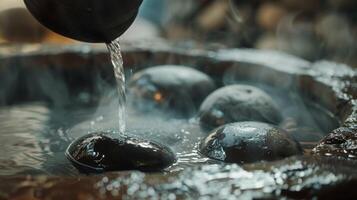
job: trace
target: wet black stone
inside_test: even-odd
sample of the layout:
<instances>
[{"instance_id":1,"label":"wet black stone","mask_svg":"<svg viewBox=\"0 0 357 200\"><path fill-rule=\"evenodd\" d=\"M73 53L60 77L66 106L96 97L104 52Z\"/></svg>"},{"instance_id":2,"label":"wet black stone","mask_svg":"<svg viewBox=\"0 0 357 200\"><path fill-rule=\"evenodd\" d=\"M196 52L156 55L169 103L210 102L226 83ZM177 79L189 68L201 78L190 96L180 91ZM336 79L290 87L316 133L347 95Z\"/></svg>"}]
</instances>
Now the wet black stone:
<instances>
[{"instance_id":1,"label":"wet black stone","mask_svg":"<svg viewBox=\"0 0 357 200\"><path fill-rule=\"evenodd\" d=\"M318 145L312 150L312 154L329 157L334 157L355 160L357 159L357 128L355 128L341 127L335 130L320 141Z\"/></svg>"},{"instance_id":2,"label":"wet black stone","mask_svg":"<svg viewBox=\"0 0 357 200\"><path fill-rule=\"evenodd\" d=\"M168 148L159 144L141 139L123 135L116 135L114 139L109 133L93 133L80 138L73 142L68 148L66 152L66 156L74 165L77 169L83 172L96 173L107 171L131 170L152 171L159 171L173 164L176 160L174 153Z\"/></svg>"},{"instance_id":3,"label":"wet black stone","mask_svg":"<svg viewBox=\"0 0 357 200\"><path fill-rule=\"evenodd\" d=\"M142 110L150 110L153 108L159 108L166 111L169 110L173 110L177 113L183 116L191 116L196 113L200 104L216 87L212 79L207 75L199 71L189 67L170 65L164 65L146 69L135 74L129 83L129 91L133 96L133 102Z\"/></svg>"},{"instance_id":4,"label":"wet black stone","mask_svg":"<svg viewBox=\"0 0 357 200\"><path fill-rule=\"evenodd\" d=\"M278 160L289 156L301 154L302 150L299 143L292 138L284 131L272 125L259 122L238 122L225 125L215 130L203 140L200 146L200 152L210 158L223 161L229 163L248 163L265 160L266 161Z\"/></svg>"},{"instance_id":5,"label":"wet black stone","mask_svg":"<svg viewBox=\"0 0 357 200\"><path fill-rule=\"evenodd\" d=\"M246 85L230 85L217 90L208 96L202 104L198 114L201 126L208 129L215 128L228 123L244 121L257 121L275 124L280 123L282 119L281 114L271 97L263 91L255 87Z\"/></svg>"}]
</instances>

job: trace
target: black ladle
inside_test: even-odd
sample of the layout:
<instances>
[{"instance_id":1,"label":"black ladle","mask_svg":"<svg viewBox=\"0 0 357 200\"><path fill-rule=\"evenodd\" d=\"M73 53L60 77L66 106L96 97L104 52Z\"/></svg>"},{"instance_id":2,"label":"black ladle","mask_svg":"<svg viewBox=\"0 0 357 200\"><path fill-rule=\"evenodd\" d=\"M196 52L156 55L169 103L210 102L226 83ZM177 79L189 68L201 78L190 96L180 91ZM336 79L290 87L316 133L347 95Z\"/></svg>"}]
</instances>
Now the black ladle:
<instances>
[{"instance_id":1,"label":"black ladle","mask_svg":"<svg viewBox=\"0 0 357 200\"><path fill-rule=\"evenodd\" d=\"M109 43L124 33L134 21L138 13L142 0L24 0L27 8L40 23L53 31L65 36L78 40L88 42L105 43Z\"/></svg>"}]
</instances>

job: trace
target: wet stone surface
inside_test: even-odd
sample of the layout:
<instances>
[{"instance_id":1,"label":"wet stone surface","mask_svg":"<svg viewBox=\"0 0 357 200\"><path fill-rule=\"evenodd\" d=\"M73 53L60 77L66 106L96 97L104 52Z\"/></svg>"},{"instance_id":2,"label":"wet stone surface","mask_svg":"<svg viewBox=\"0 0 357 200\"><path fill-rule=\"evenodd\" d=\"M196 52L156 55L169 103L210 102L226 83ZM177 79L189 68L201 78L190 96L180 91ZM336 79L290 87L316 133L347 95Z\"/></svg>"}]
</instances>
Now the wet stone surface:
<instances>
[{"instance_id":1,"label":"wet stone surface","mask_svg":"<svg viewBox=\"0 0 357 200\"><path fill-rule=\"evenodd\" d=\"M267 94L261 90L255 87L246 85L231 85L217 90L208 96L202 104L199 111L199 119L202 126L207 129L215 128L224 124L242 121L259 121L268 123L277 124L282 120L282 116L272 98Z\"/></svg>"},{"instance_id":2,"label":"wet stone surface","mask_svg":"<svg viewBox=\"0 0 357 200\"><path fill-rule=\"evenodd\" d=\"M320 156L344 158L344 159L353 160L357 159L357 112L356 89L356 83L357 71L345 65L326 61L321 61L314 64L314 74L317 75L317 79L330 87L334 92L338 102L337 109L342 116L342 126L332 131L323 139L319 143L312 151L313 154Z\"/></svg>"},{"instance_id":3,"label":"wet stone surface","mask_svg":"<svg viewBox=\"0 0 357 200\"><path fill-rule=\"evenodd\" d=\"M160 171L174 163L176 160L174 153L168 148L162 145L149 141L120 134L112 135L108 133L94 133L80 138L74 141L68 148L66 152L66 156L74 165L80 171L88 173L98 173L106 171L123 170L159 171Z\"/></svg>"},{"instance_id":4,"label":"wet stone surface","mask_svg":"<svg viewBox=\"0 0 357 200\"><path fill-rule=\"evenodd\" d=\"M5 177L0 183L0 199L119 199L219 199L260 199L339 199L342 193L345 199L354 199L357 195L355 188L357 181L357 172L355 168L355 164L341 160L311 157L294 157L282 161L240 166L234 165L209 165L193 168L189 168L177 174L164 175L156 174L146 174L138 172L113 173L100 176L84 177L60 177Z\"/></svg>"},{"instance_id":5,"label":"wet stone surface","mask_svg":"<svg viewBox=\"0 0 357 200\"><path fill-rule=\"evenodd\" d=\"M269 161L282 159L291 156L301 154L302 150L298 142L293 139L284 131L275 127L275 126L259 122L239 122L225 125L215 130L203 140L200 146L200 152L210 158L230 163L250 163L264 160Z\"/></svg>"},{"instance_id":6,"label":"wet stone surface","mask_svg":"<svg viewBox=\"0 0 357 200\"><path fill-rule=\"evenodd\" d=\"M168 111L173 109L179 114L183 116L191 116L195 113L205 97L209 95L215 88L215 85L212 79L207 75L192 68L182 66L168 65L164 65L146 69L135 74L129 82L129 92L134 95L133 100L141 110L149 110L153 108L159 108Z\"/></svg>"},{"instance_id":7,"label":"wet stone surface","mask_svg":"<svg viewBox=\"0 0 357 200\"><path fill-rule=\"evenodd\" d=\"M344 127L335 130L321 141L313 150L312 152L317 155L331 157L336 157L348 159L357 159L357 129L351 129Z\"/></svg>"}]
</instances>

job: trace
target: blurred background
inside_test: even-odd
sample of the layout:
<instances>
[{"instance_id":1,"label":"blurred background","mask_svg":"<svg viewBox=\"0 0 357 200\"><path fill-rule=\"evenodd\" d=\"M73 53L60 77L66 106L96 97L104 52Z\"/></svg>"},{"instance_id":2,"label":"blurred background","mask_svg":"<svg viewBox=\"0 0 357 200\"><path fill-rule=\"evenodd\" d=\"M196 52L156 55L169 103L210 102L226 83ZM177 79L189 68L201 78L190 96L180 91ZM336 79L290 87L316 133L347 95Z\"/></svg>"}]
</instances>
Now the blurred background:
<instances>
[{"instance_id":1,"label":"blurred background","mask_svg":"<svg viewBox=\"0 0 357 200\"><path fill-rule=\"evenodd\" d=\"M123 35L122 39L127 41L150 40L162 38L179 45L190 48L220 49L225 48L246 48L273 49L283 51L311 61L325 59L347 64L353 67L357 67L357 0L309 0L305 1L299 0L144 0L139 16L133 26ZM39 24L29 13L25 8L22 0L0 0L0 46L25 43L54 44L73 44L78 42L61 36L50 31Z\"/></svg>"}]
</instances>

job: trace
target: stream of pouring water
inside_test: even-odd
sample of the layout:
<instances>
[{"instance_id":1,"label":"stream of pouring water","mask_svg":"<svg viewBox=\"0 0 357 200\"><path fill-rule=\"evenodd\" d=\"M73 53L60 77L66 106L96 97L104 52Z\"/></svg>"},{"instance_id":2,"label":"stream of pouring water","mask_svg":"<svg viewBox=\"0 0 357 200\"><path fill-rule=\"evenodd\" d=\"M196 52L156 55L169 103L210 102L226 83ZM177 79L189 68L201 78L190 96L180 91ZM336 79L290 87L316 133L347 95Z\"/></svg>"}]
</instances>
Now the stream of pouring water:
<instances>
[{"instance_id":1,"label":"stream of pouring water","mask_svg":"<svg viewBox=\"0 0 357 200\"><path fill-rule=\"evenodd\" d=\"M123 62L119 40L119 38L114 40L110 43L106 45L110 53L112 63L114 68L114 72L117 84L118 96L118 101L119 129L120 133L124 133L126 128L126 122L125 118L126 112L126 101L125 82L125 78Z\"/></svg>"}]
</instances>

